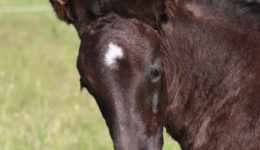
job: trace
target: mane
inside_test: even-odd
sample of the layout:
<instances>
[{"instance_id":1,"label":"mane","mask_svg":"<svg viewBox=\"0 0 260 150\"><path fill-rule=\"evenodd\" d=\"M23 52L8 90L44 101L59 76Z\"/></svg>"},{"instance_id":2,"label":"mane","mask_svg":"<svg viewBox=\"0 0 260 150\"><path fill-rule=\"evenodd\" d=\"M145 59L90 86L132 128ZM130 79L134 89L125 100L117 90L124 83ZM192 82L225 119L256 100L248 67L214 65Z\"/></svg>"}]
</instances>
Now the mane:
<instances>
[{"instance_id":1,"label":"mane","mask_svg":"<svg viewBox=\"0 0 260 150\"><path fill-rule=\"evenodd\" d=\"M197 7L201 10L202 15L207 18L213 18L217 20L228 22L233 23L231 24L236 24L243 27L253 29L259 31L260 29L260 5L257 1L249 2L248 2L244 0L187 0L183 2L186 4L184 5L193 5Z\"/></svg>"}]
</instances>

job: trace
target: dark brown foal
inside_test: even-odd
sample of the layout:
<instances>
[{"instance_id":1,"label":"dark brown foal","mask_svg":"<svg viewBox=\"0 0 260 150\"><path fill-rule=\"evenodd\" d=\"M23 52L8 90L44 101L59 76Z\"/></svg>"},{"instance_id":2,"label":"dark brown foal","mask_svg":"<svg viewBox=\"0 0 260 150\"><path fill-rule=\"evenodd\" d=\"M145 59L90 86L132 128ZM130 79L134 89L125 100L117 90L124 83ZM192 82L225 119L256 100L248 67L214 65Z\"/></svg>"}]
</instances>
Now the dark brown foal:
<instances>
[{"instance_id":1,"label":"dark brown foal","mask_svg":"<svg viewBox=\"0 0 260 150\"><path fill-rule=\"evenodd\" d=\"M82 82L95 97L106 120L115 144L115 148L120 150L161 149L162 144L161 129L163 124L170 135L180 143L183 150L260 150L260 5L255 2L247 3L240 0L123 0L51 0L57 14L63 20L74 25L81 39L81 48L79 56L79 70L82 77ZM118 19L114 14L120 16L128 19ZM162 71L161 59L165 70Z\"/></svg>"},{"instance_id":2,"label":"dark brown foal","mask_svg":"<svg viewBox=\"0 0 260 150\"><path fill-rule=\"evenodd\" d=\"M162 88L161 84L163 67L160 57L160 41L155 31L150 27L134 19L123 19L117 16L110 15L109 20L100 20L93 22L82 36L77 65L81 78L81 83L82 87L86 87L90 93L94 96L104 117L109 128L110 133L113 140L115 149L120 150L146 149L153 150L161 150L163 142L162 132L163 128L163 113L166 107L166 100L162 98Z\"/></svg>"}]
</instances>

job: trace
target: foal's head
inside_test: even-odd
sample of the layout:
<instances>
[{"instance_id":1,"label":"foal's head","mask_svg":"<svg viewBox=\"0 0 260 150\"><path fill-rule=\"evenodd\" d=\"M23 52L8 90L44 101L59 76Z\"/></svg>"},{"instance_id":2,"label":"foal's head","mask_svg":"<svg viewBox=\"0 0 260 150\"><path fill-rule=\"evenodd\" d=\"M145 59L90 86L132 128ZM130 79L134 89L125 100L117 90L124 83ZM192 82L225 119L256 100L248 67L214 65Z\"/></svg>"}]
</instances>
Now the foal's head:
<instances>
[{"instance_id":1,"label":"foal's head","mask_svg":"<svg viewBox=\"0 0 260 150\"><path fill-rule=\"evenodd\" d=\"M81 36L81 44L77 64L78 69L81 77L80 80L82 87L86 87L90 93L94 96L104 117L109 128L110 133L113 140L115 149L122 150L154 150L161 149L163 142L162 132L163 126L163 113L165 109L165 103L162 97L162 63L160 57L160 41L156 33L151 27L140 22L134 19L124 19L117 17L112 17L109 22L104 20L95 22L90 25L86 33Z\"/></svg>"}]
</instances>

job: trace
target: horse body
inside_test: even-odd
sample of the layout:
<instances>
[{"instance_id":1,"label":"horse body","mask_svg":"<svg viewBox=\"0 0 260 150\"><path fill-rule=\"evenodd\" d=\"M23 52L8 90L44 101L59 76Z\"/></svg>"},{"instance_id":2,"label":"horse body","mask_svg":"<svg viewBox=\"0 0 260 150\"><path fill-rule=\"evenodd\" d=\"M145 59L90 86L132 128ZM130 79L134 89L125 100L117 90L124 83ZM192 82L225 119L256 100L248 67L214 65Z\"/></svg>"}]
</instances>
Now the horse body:
<instances>
[{"instance_id":1,"label":"horse body","mask_svg":"<svg viewBox=\"0 0 260 150\"><path fill-rule=\"evenodd\" d=\"M164 47L162 58L165 58L165 72L167 77L168 93L171 103L168 107L165 122L167 130L176 140L180 142L182 149L208 149L259 149L260 134L259 130L260 118L260 107L259 103L260 97L260 79L259 81L260 74L259 65L260 67L259 49L260 45L259 40L259 35L254 29L252 30L237 28L228 22L218 22L205 16L201 18L187 13L185 9L176 8L184 12L177 12L181 14L188 14L184 16L176 14L174 18L169 19L167 24L161 26L165 34L162 39Z\"/></svg>"},{"instance_id":2,"label":"horse body","mask_svg":"<svg viewBox=\"0 0 260 150\"><path fill-rule=\"evenodd\" d=\"M255 4L249 7L237 0L187 0L181 1L161 0L143 1L116 0L90 1L51 0L59 18L73 24L76 28L81 39L81 45L78 62L78 67L83 83L94 96L107 123L116 149L124 150L131 149L162 149L161 127L165 126L169 134L180 143L183 150L242 149L260 149L260 43L260 29L259 4ZM103 61L105 53L103 45L114 48L111 53L113 57L108 56L107 64L114 64L114 58L129 58L124 60L128 65L110 65L110 69L104 69L104 66L97 62ZM138 44L128 47L124 45L129 41ZM160 46L160 56L155 53L159 44ZM111 66L113 69L122 68L119 70L111 73ZM123 53L117 51L120 47L124 49ZM109 44L110 39L114 42L115 46ZM163 71L159 61L163 61ZM130 17L139 19L134 21ZM133 61L140 62L134 65ZM119 38L124 33L123 39ZM119 82L119 86L113 86Z\"/></svg>"}]
</instances>

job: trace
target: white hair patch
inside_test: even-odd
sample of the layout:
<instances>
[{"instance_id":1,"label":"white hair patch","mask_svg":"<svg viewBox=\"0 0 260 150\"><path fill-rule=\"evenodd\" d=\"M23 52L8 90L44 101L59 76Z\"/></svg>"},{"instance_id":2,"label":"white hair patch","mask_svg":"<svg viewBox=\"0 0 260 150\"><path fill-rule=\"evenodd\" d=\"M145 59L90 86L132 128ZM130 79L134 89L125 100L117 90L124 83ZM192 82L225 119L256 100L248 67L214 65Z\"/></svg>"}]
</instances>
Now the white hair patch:
<instances>
[{"instance_id":1,"label":"white hair patch","mask_svg":"<svg viewBox=\"0 0 260 150\"><path fill-rule=\"evenodd\" d=\"M123 52L121 47L111 42L110 44L109 42L107 53L106 51L104 59L105 65L106 65L111 68L113 68L117 66L117 60L121 59L123 56Z\"/></svg>"}]
</instances>

